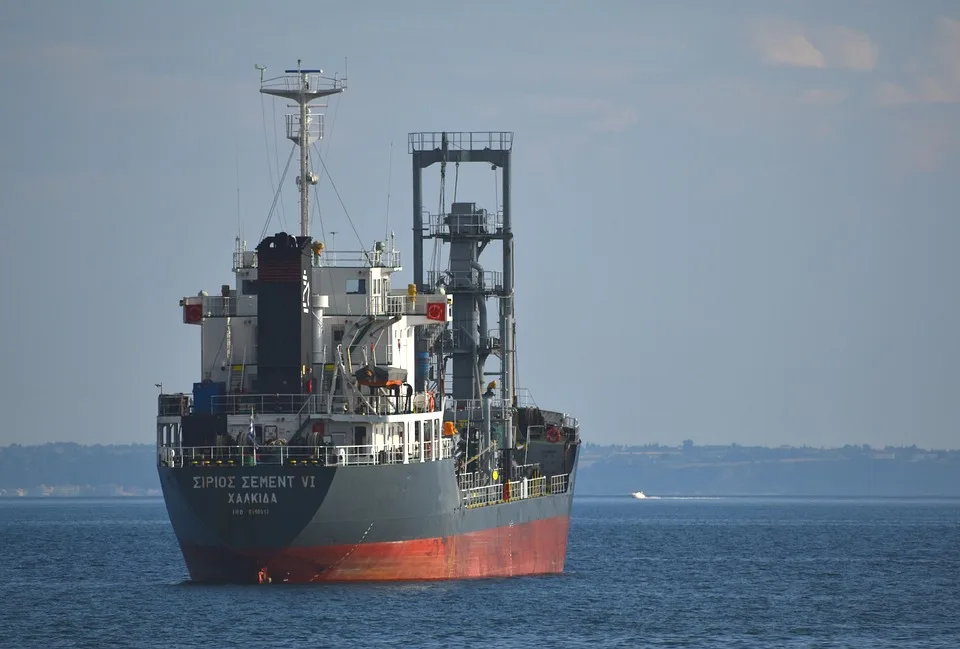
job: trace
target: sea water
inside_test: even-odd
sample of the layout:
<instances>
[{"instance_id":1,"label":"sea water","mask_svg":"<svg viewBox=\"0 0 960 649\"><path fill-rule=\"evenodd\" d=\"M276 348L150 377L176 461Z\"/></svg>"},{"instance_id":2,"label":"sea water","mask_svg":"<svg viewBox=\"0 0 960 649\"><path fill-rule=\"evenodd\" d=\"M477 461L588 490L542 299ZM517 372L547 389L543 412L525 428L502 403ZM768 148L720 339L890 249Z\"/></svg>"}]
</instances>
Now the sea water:
<instances>
[{"instance_id":1,"label":"sea water","mask_svg":"<svg viewBox=\"0 0 960 649\"><path fill-rule=\"evenodd\" d=\"M164 649L195 647L475 647L498 649L517 647L850 647L855 648L960 647L960 501L741 498L637 500L626 498L575 498L566 569L563 575L454 582L288 586L209 586L190 584L162 500L3 500L0 509L0 648L125 647Z\"/></svg>"}]
</instances>

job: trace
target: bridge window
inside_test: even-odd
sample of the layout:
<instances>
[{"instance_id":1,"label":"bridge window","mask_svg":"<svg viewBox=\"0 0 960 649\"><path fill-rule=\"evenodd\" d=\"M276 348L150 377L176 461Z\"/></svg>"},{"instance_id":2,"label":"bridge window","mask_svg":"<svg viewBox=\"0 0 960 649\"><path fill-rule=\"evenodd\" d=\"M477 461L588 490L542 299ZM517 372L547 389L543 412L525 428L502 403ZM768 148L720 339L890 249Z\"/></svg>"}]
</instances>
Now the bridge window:
<instances>
[{"instance_id":1,"label":"bridge window","mask_svg":"<svg viewBox=\"0 0 960 649\"><path fill-rule=\"evenodd\" d=\"M357 279L346 279L346 294L366 294L366 279L362 278Z\"/></svg>"}]
</instances>

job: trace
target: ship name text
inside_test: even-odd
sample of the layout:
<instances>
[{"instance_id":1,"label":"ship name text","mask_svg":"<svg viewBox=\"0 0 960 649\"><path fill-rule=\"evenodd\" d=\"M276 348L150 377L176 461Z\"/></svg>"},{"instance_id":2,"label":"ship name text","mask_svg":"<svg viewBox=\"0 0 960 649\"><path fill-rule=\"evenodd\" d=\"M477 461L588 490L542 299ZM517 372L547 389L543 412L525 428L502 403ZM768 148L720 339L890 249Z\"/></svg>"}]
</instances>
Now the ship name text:
<instances>
[{"instance_id":1,"label":"ship name text","mask_svg":"<svg viewBox=\"0 0 960 649\"><path fill-rule=\"evenodd\" d=\"M315 488L315 476L302 476L282 475L259 476L255 475L227 476L206 475L193 477L193 489L215 489L227 492L227 503L232 505L253 504L263 505L278 503L277 491L299 487L307 489ZM232 511L234 515L254 514L254 510L247 512L241 509ZM255 510L255 514L268 514L269 510Z\"/></svg>"},{"instance_id":2,"label":"ship name text","mask_svg":"<svg viewBox=\"0 0 960 649\"><path fill-rule=\"evenodd\" d=\"M295 476L291 475L283 476L276 475L264 476L208 476L193 476L193 489L200 489L205 488L254 490L291 488L295 487ZM301 487L308 488L315 487L315 476L300 476Z\"/></svg>"}]
</instances>

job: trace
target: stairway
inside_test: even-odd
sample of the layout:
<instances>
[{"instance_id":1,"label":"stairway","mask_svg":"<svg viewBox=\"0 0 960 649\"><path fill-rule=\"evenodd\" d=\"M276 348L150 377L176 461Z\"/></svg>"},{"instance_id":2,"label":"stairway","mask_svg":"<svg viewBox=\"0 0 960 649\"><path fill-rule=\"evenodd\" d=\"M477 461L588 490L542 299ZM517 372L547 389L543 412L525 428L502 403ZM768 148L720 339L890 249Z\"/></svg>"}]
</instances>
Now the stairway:
<instances>
[{"instance_id":1,"label":"stairway","mask_svg":"<svg viewBox=\"0 0 960 649\"><path fill-rule=\"evenodd\" d=\"M244 365L232 365L230 370L229 385L228 389L230 394L235 394L241 392L243 387L244 369Z\"/></svg>"}]
</instances>

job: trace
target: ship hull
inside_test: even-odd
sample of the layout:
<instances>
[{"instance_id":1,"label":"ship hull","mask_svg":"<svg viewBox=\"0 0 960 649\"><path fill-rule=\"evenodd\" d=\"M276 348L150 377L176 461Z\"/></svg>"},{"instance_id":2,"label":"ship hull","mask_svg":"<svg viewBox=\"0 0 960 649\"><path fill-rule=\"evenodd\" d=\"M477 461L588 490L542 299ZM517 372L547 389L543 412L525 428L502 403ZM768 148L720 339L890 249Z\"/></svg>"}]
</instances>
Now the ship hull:
<instances>
[{"instance_id":1,"label":"ship hull","mask_svg":"<svg viewBox=\"0 0 960 649\"><path fill-rule=\"evenodd\" d=\"M557 517L518 525L476 531L453 536L400 541L318 546L299 546L282 549L232 549L225 547L181 545L182 550L192 581L214 583L255 583L267 580L279 583L312 583L334 581L392 581L462 579L560 573L564 566L569 517Z\"/></svg>"},{"instance_id":2,"label":"ship hull","mask_svg":"<svg viewBox=\"0 0 960 649\"><path fill-rule=\"evenodd\" d=\"M287 466L159 468L166 506L192 581L213 583L303 582L460 579L558 573L564 569L575 469L565 492L472 507L463 506L451 460L359 467L293 467Z\"/></svg>"}]
</instances>

